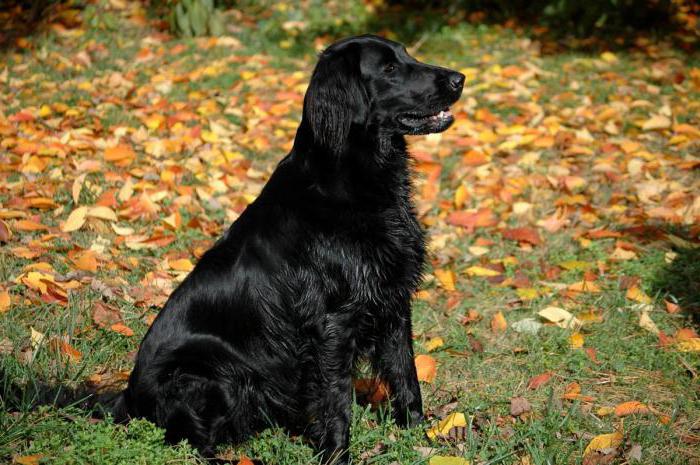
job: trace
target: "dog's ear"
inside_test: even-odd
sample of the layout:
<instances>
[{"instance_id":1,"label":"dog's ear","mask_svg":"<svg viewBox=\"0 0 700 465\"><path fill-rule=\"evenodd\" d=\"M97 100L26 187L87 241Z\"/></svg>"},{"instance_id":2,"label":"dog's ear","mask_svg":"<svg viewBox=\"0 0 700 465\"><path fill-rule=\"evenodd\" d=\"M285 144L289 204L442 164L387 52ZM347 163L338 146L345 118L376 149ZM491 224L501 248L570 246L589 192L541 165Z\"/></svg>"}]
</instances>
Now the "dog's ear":
<instances>
[{"instance_id":1,"label":"dog's ear","mask_svg":"<svg viewBox=\"0 0 700 465\"><path fill-rule=\"evenodd\" d=\"M366 92L361 80L360 61L360 52L359 47L347 46L339 50L330 50L322 53L312 76L304 101L303 116L309 123L316 143L333 152L339 152L345 144L353 124L364 125L368 114Z\"/></svg>"}]
</instances>

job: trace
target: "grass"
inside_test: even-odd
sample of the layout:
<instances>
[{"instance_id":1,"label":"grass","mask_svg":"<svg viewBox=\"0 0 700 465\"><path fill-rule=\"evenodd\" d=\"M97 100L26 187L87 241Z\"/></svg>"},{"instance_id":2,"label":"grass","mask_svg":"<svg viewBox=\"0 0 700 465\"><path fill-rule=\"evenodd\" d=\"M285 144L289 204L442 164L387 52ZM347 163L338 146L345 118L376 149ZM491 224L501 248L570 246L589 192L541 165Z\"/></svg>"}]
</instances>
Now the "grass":
<instances>
[{"instance_id":1,"label":"grass","mask_svg":"<svg viewBox=\"0 0 700 465\"><path fill-rule=\"evenodd\" d=\"M650 308L653 321L668 336L690 327L700 305L698 226L692 219L658 224L638 212L648 207L639 200L637 186L650 178L668 181L678 203L697 196L697 174L679 164L697 159L697 142L671 144L671 133L641 132L638 122L668 104L678 122L697 125L698 87L691 84L691 69L700 67L698 56L684 56L662 44L656 53L620 52L608 63L597 55L572 52L542 57L527 37L501 26L458 24L421 28L412 19L387 31L412 43L425 36L416 53L420 60L466 70L468 79L457 125L436 144L428 138L412 138L412 150L428 154L443 167L436 201L424 199L424 176L417 176L417 197L433 246L424 285L414 302L415 352L427 353L424 343L439 336L445 343L429 354L439 361L436 381L422 384L425 406L433 424L445 415L445 405L466 414L468 425L451 441L429 441L424 428L397 429L384 409L354 406L351 450L357 461L373 465L426 464L432 454L465 457L475 464L579 464L592 437L619 430L625 435L614 463L635 463L623 457L634 444L642 447L642 464L696 463L700 408L697 373L700 368L699 354L659 346L659 337L639 326L641 312ZM119 384L119 374L131 370L133 353L158 307L178 278L165 260L193 258L216 237L255 194L290 144L300 112L300 99L314 61L313 39L319 34L340 34L362 27L384 31L389 26L358 17L358 24L313 24L289 43L279 31L282 20L303 18L293 5L263 20L266 36L240 20L240 45L211 46L205 39L164 39L135 2L122 9L98 1L85 10L84 34L50 32L30 39L31 48L4 52L10 90L1 94L0 126L12 129L0 148L0 212L17 211L49 227L48 231L22 231L11 216L0 216L13 230L13 238L0 249L0 287L11 294L11 308L0 316L0 364L6 375L0 390L0 461L20 463L37 454L35 463L201 463L188 445L166 446L158 429L143 420L124 426L93 419L76 407L29 409L31 388L21 397L9 385L45 383L74 387L97 375L102 384ZM106 202L122 188L128 176L134 183L134 198L142 194L157 197L155 214L126 217L127 202L116 202L120 227L130 226L150 237L174 235L172 243L156 248L130 249L107 222L92 220L78 232L61 233L60 226L76 206ZM221 456L234 459L242 453L276 465L308 464L317 461L303 439L272 428L242 445L222 447ZM45 156L46 170L22 171L31 156L14 153L16 140L70 135L77 141L86 129L98 147L79 147L66 156ZM564 307L576 316L597 315L582 327L584 348L571 348L571 330L545 324L536 334L518 333L511 325L550 305ZM15 280L36 263L48 263L61 279L79 283L62 304ZM491 208L500 224L470 232L447 224L458 185L469 188L463 208ZM571 224L553 233L539 229L544 243L531 247L501 237L501 228L533 225L558 210L567 213ZM212 129L217 124L225 129L217 140L188 145L164 156L148 153L147 141L179 138L184 131ZM135 336L128 337L93 324L93 306L99 300L117 308ZM505 130L517 125L561 138L554 146L500 146L511 137ZM125 168L102 162L102 148L120 137L136 148L137 161ZM34 123L3 123L3 116L58 103L70 107ZM85 248L99 250L100 266L95 273L77 273L69 255ZM659 414L619 416L600 414L600 409L633 400L643 402ZM465 270L473 265L492 266L503 263L503 278L528 279L525 285L510 285L501 278L468 277ZM146 130L143 119L152 114L183 118L180 126ZM619 109L618 135L606 133L596 115L609 108ZM63 210L29 208L20 200L34 195L52 198ZM568 293L566 287L592 274L601 292ZM628 297L627 284L632 277L652 300L648 308ZM447 291L432 274L438 267L456 272L456 291ZM72 360L51 349L54 337L67 342L82 355ZM462 157L470 148L489 155L487 165L465 166ZM524 396L533 408L523 416L510 416L511 398ZM610 259L619 241L631 243L636 255L628 260ZM586 232L597 227L624 232L620 238L587 239ZM569 153L565 133L578 135L591 153ZM73 201L72 184L82 169L88 173L77 204ZM626 141L638 142L643 150L627 154L608 147ZM489 324L499 311L511 326L504 332L493 332ZM161 219L178 211L184 226L170 232ZM503 73L507 66L538 70L532 79ZM547 372L553 376L541 388L529 389L529 379ZM643 161L646 172L632 175L626 168L633 157ZM571 190L555 184L568 176L586 180ZM531 213L515 215L513 202L530 203ZM561 398L577 382L584 398ZM93 63L86 67L73 57L87 49ZM664 301L678 302L685 312L666 313ZM96 172L76 166L91 160L101 161ZM481 318L464 325L460 321L470 309ZM479 258L470 247L486 243L487 252ZM615 181L598 168L614 164ZM681 85L671 82L675 72L687 77ZM32 331L43 334L43 343L32 342ZM633 226L646 226L641 234L624 231ZM486 108L496 120L479 119ZM534 152L539 156L537 163L524 162ZM586 266L564 268L574 260ZM132 82L120 89L120 78ZM530 123L541 112L540 123Z\"/></svg>"}]
</instances>

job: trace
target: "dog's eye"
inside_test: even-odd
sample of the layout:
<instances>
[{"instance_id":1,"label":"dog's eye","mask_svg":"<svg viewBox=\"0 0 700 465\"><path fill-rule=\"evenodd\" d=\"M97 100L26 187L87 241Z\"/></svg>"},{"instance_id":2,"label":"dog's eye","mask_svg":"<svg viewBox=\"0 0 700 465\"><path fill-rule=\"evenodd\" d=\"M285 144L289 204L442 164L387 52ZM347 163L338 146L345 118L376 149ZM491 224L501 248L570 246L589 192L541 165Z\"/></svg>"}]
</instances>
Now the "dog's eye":
<instances>
[{"instance_id":1,"label":"dog's eye","mask_svg":"<svg viewBox=\"0 0 700 465\"><path fill-rule=\"evenodd\" d=\"M390 63L385 66L383 70L385 73L390 74L392 73L396 70L396 66L392 63Z\"/></svg>"}]
</instances>

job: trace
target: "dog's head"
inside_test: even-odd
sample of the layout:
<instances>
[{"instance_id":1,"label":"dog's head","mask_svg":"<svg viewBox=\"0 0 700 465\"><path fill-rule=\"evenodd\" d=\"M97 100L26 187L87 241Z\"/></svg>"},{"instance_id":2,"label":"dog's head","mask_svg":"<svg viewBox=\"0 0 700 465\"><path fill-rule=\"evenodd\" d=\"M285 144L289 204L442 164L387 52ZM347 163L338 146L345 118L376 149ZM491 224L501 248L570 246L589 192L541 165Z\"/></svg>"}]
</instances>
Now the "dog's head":
<instances>
[{"instance_id":1,"label":"dog's head","mask_svg":"<svg viewBox=\"0 0 700 465\"><path fill-rule=\"evenodd\" d=\"M449 108L460 97L465 79L463 74L446 68L424 64L412 58L401 44L375 36L365 35L342 40L328 47L321 55L312 76L304 104L304 117L309 123L316 142L331 149L344 146L353 127L363 130L377 130L385 134L424 134L440 132L448 128L454 120Z\"/></svg>"}]
</instances>

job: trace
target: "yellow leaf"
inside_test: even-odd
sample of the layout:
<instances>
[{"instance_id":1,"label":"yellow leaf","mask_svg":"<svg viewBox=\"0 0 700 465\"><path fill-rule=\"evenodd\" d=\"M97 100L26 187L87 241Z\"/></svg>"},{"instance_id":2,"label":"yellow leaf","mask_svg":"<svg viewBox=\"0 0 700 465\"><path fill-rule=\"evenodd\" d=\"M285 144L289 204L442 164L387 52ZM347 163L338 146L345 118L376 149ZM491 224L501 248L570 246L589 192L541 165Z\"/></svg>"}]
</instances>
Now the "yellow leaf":
<instances>
[{"instance_id":1,"label":"yellow leaf","mask_svg":"<svg viewBox=\"0 0 700 465\"><path fill-rule=\"evenodd\" d=\"M486 254L490 251L487 247L479 246L469 246L468 249L469 253L473 255L478 257ZM492 271L494 270L489 270Z\"/></svg>"},{"instance_id":2,"label":"yellow leaf","mask_svg":"<svg viewBox=\"0 0 700 465\"><path fill-rule=\"evenodd\" d=\"M670 128L672 123L670 119L663 115L658 114L654 115L643 123L642 128L643 130L648 131L660 129L665 129Z\"/></svg>"},{"instance_id":3,"label":"yellow leaf","mask_svg":"<svg viewBox=\"0 0 700 465\"><path fill-rule=\"evenodd\" d=\"M638 287L634 286L628 289L626 293L626 297L631 300L634 300L641 303L647 304L651 303L651 298Z\"/></svg>"},{"instance_id":4,"label":"yellow leaf","mask_svg":"<svg viewBox=\"0 0 700 465\"><path fill-rule=\"evenodd\" d=\"M38 115L43 118L45 118L52 115L52 109L47 105L42 105L39 110Z\"/></svg>"},{"instance_id":5,"label":"yellow leaf","mask_svg":"<svg viewBox=\"0 0 700 465\"><path fill-rule=\"evenodd\" d=\"M29 271L25 276L21 278L21 282L31 288L40 292L44 295L47 291L47 286L46 282L54 282L53 277L47 274L35 271Z\"/></svg>"},{"instance_id":6,"label":"yellow leaf","mask_svg":"<svg viewBox=\"0 0 700 465\"><path fill-rule=\"evenodd\" d=\"M87 216L105 220L110 221L117 221L117 217L115 212L111 208L104 206L96 206L94 207L90 207L87 212Z\"/></svg>"},{"instance_id":7,"label":"yellow leaf","mask_svg":"<svg viewBox=\"0 0 700 465\"><path fill-rule=\"evenodd\" d=\"M469 276L490 277L497 276L501 274L500 272L487 268L479 266L471 266L465 270Z\"/></svg>"},{"instance_id":8,"label":"yellow leaf","mask_svg":"<svg viewBox=\"0 0 700 465\"><path fill-rule=\"evenodd\" d=\"M79 230L84 224L86 220L88 209L87 207L78 207L70 213L66 221L61 228L63 232L71 232Z\"/></svg>"},{"instance_id":9,"label":"yellow leaf","mask_svg":"<svg viewBox=\"0 0 700 465\"><path fill-rule=\"evenodd\" d=\"M639 326L649 331L654 334L659 334L659 330L655 323L650 317L647 311L642 311L639 322Z\"/></svg>"},{"instance_id":10,"label":"yellow leaf","mask_svg":"<svg viewBox=\"0 0 700 465\"><path fill-rule=\"evenodd\" d=\"M586 448L584 452L584 456L594 451L599 451L603 449L612 448L619 446L622 443L623 437L622 433L617 432L613 433L600 435L593 438Z\"/></svg>"},{"instance_id":11,"label":"yellow leaf","mask_svg":"<svg viewBox=\"0 0 700 465\"><path fill-rule=\"evenodd\" d=\"M693 338L680 341L676 344L676 346L680 352L700 352L700 338Z\"/></svg>"},{"instance_id":12,"label":"yellow leaf","mask_svg":"<svg viewBox=\"0 0 700 465\"><path fill-rule=\"evenodd\" d=\"M83 173L74 180L72 187L72 196L73 200L76 205L79 203L80 194L82 190L83 186L87 173Z\"/></svg>"},{"instance_id":13,"label":"yellow leaf","mask_svg":"<svg viewBox=\"0 0 700 465\"><path fill-rule=\"evenodd\" d=\"M491 324L491 328L493 332L502 332L506 330L508 326L507 322L502 312L498 312L492 317Z\"/></svg>"},{"instance_id":14,"label":"yellow leaf","mask_svg":"<svg viewBox=\"0 0 700 465\"><path fill-rule=\"evenodd\" d=\"M440 435L445 436L449 434L450 430L454 427L463 427L467 425L466 418L464 414L459 412L455 412L446 417L435 426L431 428L427 431L427 434L430 439L434 439Z\"/></svg>"},{"instance_id":15,"label":"yellow leaf","mask_svg":"<svg viewBox=\"0 0 700 465\"><path fill-rule=\"evenodd\" d=\"M468 197L468 193L465 184L461 184L455 191L454 198L454 202L455 208L459 209L463 206L465 202Z\"/></svg>"},{"instance_id":16,"label":"yellow leaf","mask_svg":"<svg viewBox=\"0 0 700 465\"><path fill-rule=\"evenodd\" d=\"M436 456L431 457L429 461L429 465L470 465L468 460L461 457L449 456Z\"/></svg>"},{"instance_id":17,"label":"yellow leaf","mask_svg":"<svg viewBox=\"0 0 700 465\"><path fill-rule=\"evenodd\" d=\"M579 328L582 324L580 320L564 309L557 307L551 306L543 309L538 313L541 317L551 322L564 329L571 328Z\"/></svg>"},{"instance_id":18,"label":"yellow leaf","mask_svg":"<svg viewBox=\"0 0 700 465\"><path fill-rule=\"evenodd\" d=\"M188 272L192 270L194 266L189 259L179 259L177 260L169 261L170 268L177 271L181 271Z\"/></svg>"},{"instance_id":19,"label":"yellow leaf","mask_svg":"<svg viewBox=\"0 0 700 465\"><path fill-rule=\"evenodd\" d=\"M449 291L456 291L455 284L456 279L453 271L448 269L435 269L434 274L442 286L444 288Z\"/></svg>"},{"instance_id":20,"label":"yellow leaf","mask_svg":"<svg viewBox=\"0 0 700 465\"><path fill-rule=\"evenodd\" d=\"M616 63L618 60L617 56L613 53L608 51L601 53L600 57L602 60L608 63Z\"/></svg>"},{"instance_id":21,"label":"yellow leaf","mask_svg":"<svg viewBox=\"0 0 700 465\"><path fill-rule=\"evenodd\" d=\"M9 310L11 303L11 299L10 295L6 290L2 290L1 292L0 290L0 314L4 313Z\"/></svg>"},{"instance_id":22,"label":"yellow leaf","mask_svg":"<svg viewBox=\"0 0 700 465\"><path fill-rule=\"evenodd\" d=\"M533 300L537 298L538 297L538 293L537 289L533 288L517 288L516 292L519 298L524 301Z\"/></svg>"},{"instance_id":23,"label":"yellow leaf","mask_svg":"<svg viewBox=\"0 0 700 465\"><path fill-rule=\"evenodd\" d=\"M613 413L614 413L615 409L614 407L604 406L605 407L600 407L595 413L599 416L607 416Z\"/></svg>"},{"instance_id":24,"label":"yellow leaf","mask_svg":"<svg viewBox=\"0 0 700 465\"><path fill-rule=\"evenodd\" d=\"M415 362L417 373L417 377L419 381L423 381L425 382L432 383L436 376L437 367L437 363L435 359L428 355L419 355L415 358Z\"/></svg>"},{"instance_id":25,"label":"yellow leaf","mask_svg":"<svg viewBox=\"0 0 700 465\"><path fill-rule=\"evenodd\" d=\"M444 340L440 337L434 337L425 342L424 345L425 349L429 352L430 352L444 345Z\"/></svg>"},{"instance_id":26,"label":"yellow leaf","mask_svg":"<svg viewBox=\"0 0 700 465\"><path fill-rule=\"evenodd\" d=\"M584 337L581 333L577 332L575 332L570 335L570 343L571 347L575 349L583 347L584 343Z\"/></svg>"},{"instance_id":27,"label":"yellow leaf","mask_svg":"<svg viewBox=\"0 0 700 465\"><path fill-rule=\"evenodd\" d=\"M30 327L30 343L33 350L35 350L40 346L43 341L45 337L44 334L36 330L32 327Z\"/></svg>"}]
</instances>

